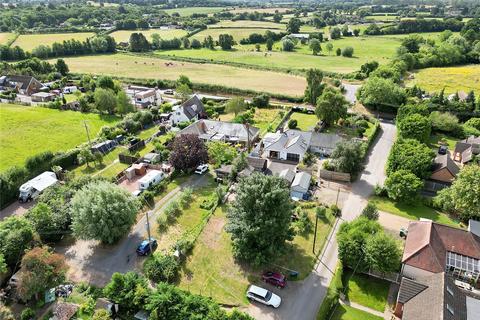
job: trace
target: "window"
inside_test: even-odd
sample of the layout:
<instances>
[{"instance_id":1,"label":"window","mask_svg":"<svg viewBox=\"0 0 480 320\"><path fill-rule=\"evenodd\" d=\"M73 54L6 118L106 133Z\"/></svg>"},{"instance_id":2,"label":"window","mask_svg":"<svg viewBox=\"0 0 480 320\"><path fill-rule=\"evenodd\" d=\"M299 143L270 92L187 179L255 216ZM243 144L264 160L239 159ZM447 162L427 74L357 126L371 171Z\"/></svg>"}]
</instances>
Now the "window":
<instances>
[{"instance_id":1,"label":"window","mask_svg":"<svg viewBox=\"0 0 480 320\"><path fill-rule=\"evenodd\" d=\"M298 154L287 153L287 160L290 161L298 162L300 158L300 155Z\"/></svg>"},{"instance_id":2,"label":"window","mask_svg":"<svg viewBox=\"0 0 480 320\"><path fill-rule=\"evenodd\" d=\"M452 307L448 304L446 306L448 311L453 315L454 315L454 311Z\"/></svg>"},{"instance_id":3,"label":"window","mask_svg":"<svg viewBox=\"0 0 480 320\"><path fill-rule=\"evenodd\" d=\"M452 297L454 295L453 290L449 287L451 286L447 286L447 291Z\"/></svg>"}]
</instances>

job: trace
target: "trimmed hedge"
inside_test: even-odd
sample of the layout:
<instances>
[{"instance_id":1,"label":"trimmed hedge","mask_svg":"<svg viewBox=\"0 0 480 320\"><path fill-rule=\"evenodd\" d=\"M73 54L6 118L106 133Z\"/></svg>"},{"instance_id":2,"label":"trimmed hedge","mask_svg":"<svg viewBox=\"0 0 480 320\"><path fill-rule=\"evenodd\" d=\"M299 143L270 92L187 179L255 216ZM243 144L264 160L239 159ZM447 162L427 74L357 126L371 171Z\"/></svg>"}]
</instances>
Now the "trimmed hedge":
<instances>
[{"instance_id":1,"label":"trimmed hedge","mask_svg":"<svg viewBox=\"0 0 480 320\"><path fill-rule=\"evenodd\" d=\"M339 296L340 298L340 293L344 288L342 280L343 272L343 265L339 262L334 276L331 282L319 311L317 315L317 320L325 320L329 318L335 306L338 302Z\"/></svg>"}]
</instances>

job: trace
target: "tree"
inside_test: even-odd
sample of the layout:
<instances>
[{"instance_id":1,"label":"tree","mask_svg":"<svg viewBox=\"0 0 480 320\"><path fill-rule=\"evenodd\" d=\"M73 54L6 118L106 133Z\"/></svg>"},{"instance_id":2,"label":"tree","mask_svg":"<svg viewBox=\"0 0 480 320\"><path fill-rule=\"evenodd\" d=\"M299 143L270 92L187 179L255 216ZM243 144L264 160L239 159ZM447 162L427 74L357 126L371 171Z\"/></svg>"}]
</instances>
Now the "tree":
<instances>
[{"instance_id":1,"label":"tree","mask_svg":"<svg viewBox=\"0 0 480 320\"><path fill-rule=\"evenodd\" d=\"M219 141L212 141L207 144L208 152L208 156L211 162L217 167L223 164L231 164L237 155L237 151L236 148L225 142Z\"/></svg>"},{"instance_id":2,"label":"tree","mask_svg":"<svg viewBox=\"0 0 480 320\"><path fill-rule=\"evenodd\" d=\"M340 48L337 48L336 51L336 55L339 56L340 56L342 52Z\"/></svg>"},{"instance_id":3,"label":"tree","mask_svg":"<svg viewBox=\"0 0 480 320\"><path fill-rule=\"evenodd\" d=\"M128 312L135 312L138 308L143 307L149 291L147 280L142 276L134 272L129 272L122 274L117 272L112 275L110 282L104 287L103 292L105 297L122 306L122 309Z\"/></svg>"},{"instance_id":4,"label":"tree","mask_svg":"<svg viewBox=\"0 0 480 320\"><path fill-rule=\"evenodd\" d=\"M290 119L288 122L288 128L291 129L296 129L298 124L298 121L295 119Z\"/></svg>"},{"instance_id":5,"label":"tree","mask_svg":"<svg viewBox=\"0 0 480 320\"><path fill-rule=\"evenodd\" d=\"M293 239L293 230L290 224L293 211L293 206L290 199L289 190L283 179L276 176L268 176L256 173L248 177L241 179L237 187L237 195L227 214L228 220L226 229L231 235L233 243L233 252L236 258L259 266L268 263L284 249L286 241Z\"/></svg>"},{"instance_id":6,"label":"tree","mask_svg":"<svg viewBox=\"0 0 480 320\"><path fill-rule=\"evenodd\" d=\"M267 94L259 94L261 95L257 95L252 98L252 103L255 107L264 108L268 107L269 106L270 96Z\"/></svg>"},{"instance_id":7,"label":"tree","mask_svg":"<svg viewBox=\"0 0 480 320\"><path fill-rule=\"evenodd\" d=\"M480 190L480 165L469 165L463 167L451 186L440 191L435 199L446 211L454 213L463 220L473 219L480 220L480 202L479 198Z\"/></svg>"},{"instance_id":8,"label":"tree","mask_svg":"<svg viewBox=\"0 0 480 320\"><path fill-rule=\"evenodd\" d=\"M82 148L81 148L77 156L78 162L81 164L86 164L89 169L90 167L90 162L96 161L95 160L95 158L93 154L89 148L88 147L84 147Z\"/></svg>"},{"instance_id":9,"label":"tree","mask_svg":"<svg viewBox=\"0 0 480 320\"><path fill-rule=\"evenodd\" d=\"M130 35L129 44L129 50L133 52L141 52L150 50L150 44L143 34L134 32Z\"/></svg>"},{"instance_id":10,"label":"tree","mask_svg":"<svg viewBox=\"0 0 480 320\"><path fill-rule=\"evenodd\" d=\"M316 69L309 69L306 74L307 86L305 90L304 97L305 102L309 103L315 106L318 98L322 93L326 85L322 83L323 77L323 71Z\"/></svg>"},{"instance_id":11,"label":"tree","mask_svg":"<svg viewBox=\"0 0 480 320\"><path fill-rule=\"evenodd\" d=\"M203 43L203 47L213 50L215 47L215 45L213 39L211 35L210 35L205 38L204 39Z\"/></svg>"},{"instance_id":12,"label":"tree","mask_svg":"<svg viewBox=\"0 0 480 320\"><path fill-rule=\"evenodd\" d=\"M376 271L383 272L397 272L400 266L402 253L396 240L383 232L379 232L368 238L365 244L365 253L367 264Z\"/></svg>"},{"instance_id":13,"label":"tree","mask_svg":"<svg viewBox=\"0 0 480 320\"><path fill-rule=\"evenodd\" d=\"M22 300L27 301L34 297L38 300L40 295L47 289L49 289L63 283L65 279L65 275L68 268L62 255L54 253L52 253L48 247L36 247L26 253L22 260L20 276L17 291Z\"/></svg>"},{"instance_id":14,"label":"tree","mask_svg":"<svg viewBox=\"0 0 480 320\"><path fill-rule=\"evenodd\" d=\"M283 51L285 51L289 52L294 50L295 46L294 42L291 39L287 38L282 41L282 47Z\"/></svg>"},{"instance_id":15,"label":"tree","mask_svg":"<svg viewBox=\"0 0 480 320\"><path fill-rule=\"evenodd\" d=\"M352 174L356 173L361 169L362 159L361 143L351 140L344 143L337 144L331 156L336 171L348 173Z\"/></svg>"},{"instance_id":16,"label":"tree","mask_svg":"<svg viewBox=\"0 0 480 320\"><path fill-rule=\"evenodd\" d=\"M266 46L268 51L272 51L273 46L274 42L275 41L271 38L268 38L266 42Z\"/></svg>"},{"instance_id":17,"label":"tree","mask_svg":"<svg viewBox=\"0 0 480 320\"><path fill-rule=\"evenodd\" d=\"M224 50L231 50L231 49L234 44L234 40L232 35L228 34L220 34L219 37L219 44L223 51Z\"/></svg>"},{"instance_id":18,"label":"tree","mask_svg":"<svg viewBox=\"0 0 480 320\"><path fill-rule=\"evenodd\" d=\"M421 178L426 178L430 176L432 162L435 157L435 153L426 145L414 139L399 139L394 144L389 155L387 162L387 169L386 167L387 176L398 170L406 170L411 172Z\"/></svg>"},{"instance_id":19,"label":"tree","mask_svg":"<svg viewBox=\"0 0 480 320\"><path fill-rule=\"evenodd\" d=\"M193 92L191 88L186 84L177 84L175 92L175 96L181 99L182 102L184 102L188 100L191 96Z\"/></svg>"},{"instance_id":20,"label":"tree","mask_svg":"<svg viewBox=\"0 0 480 320\"><path fill-rule=\"evenodd\" d=\"M454 115L448 112L443 113L438 111L434 111L430 114L429 118L431 122L432 129L435 130L443 132L454 132L458 130L460 126L458 122L459 122L458 118Z\"/></svg>"},{"instance_id":21,"label":"tree","mask_svg":"<svg viewBox=\"0 0 480 320\"><path fill-rule=\"evenodd\" d=\"M302 23L300 19L296 18L291 18L287 24L287 28L286 29L288 33L299 33L300 29Z\"/></svg>"},{"instance_id":22,"label":"tree","mask_svg":"<svg viewBox=\"0 0 480 320\"><path fill-rule=\"evenodd\" d=\"M55 65L55 69L63 76L65 76L69 73L69 69L68 66L63 59L58 59Z\"/></svg>"},{"instance_id":23,"label":"tree","mask_svg":"<svg viewBox=\"0 0 480 320\"><path fill-rule=\"evenodd\" d=\"M156 253L146 261L143 267L145 276L152 281L157 282L155 283L162 282L171 283L177 278L179 269L179 265L176 259L173 255L168 255Z\"/></svg>"},{"instance_id":24,"label":"tree","mask_svg":"<svg viewBox=\"0 0 480 320\"><path fill-rule=\"evenodd\" d=\"M245 101L242 97L237 97L229 100L226 105L225 110L228 113L234 113L235 117L240 113L246 110L246 106L247 108Z\"/></svg>"},{"instance_id":25,"label":"tree","mask_svg":"<svg viewBox=\"0 0 480 320\"><path fill-rule=\"evenodd\" d=\"M379 63L376 61L370 61L368 62L367 62L361 66L361 72L366 74L368 76L370 76L368 75L379 67Z\"/></svg>"},{"instance_id":26,"label":"tree","mask_svg":"<svg viewBox=\"0 0 480 320\"><path fill-rule=\"evenodd\" d=\"M112 91L115 90L115 83L111 77L109 76L100 76L97 81L96 83L96 87L104 89L111 89ZM82 77L82 81L85 81L89 83L90 83L93 81L88 78L87 78L84 80ZM93 85L89 85L93 88L91 89L95 89Z\"/></svg>"},{"instance_id":27,"label":"tree","mask_svg":"<svg viewBox=\"0 0 480 320\"><path fill-rule=\"evenodd\" d=\"M3 254L0 253L0 274L3 274L7 272L8 268L4 258Z\"/></svg>"},{"instance_id":28,"label":"tree","mask_svg":"<svg viewBox=\"0 0 480 320\"><path fill-rule=\"evenodd\" d=\"M311 39L310 42L309 46L312 51L313 55L318 55L318 53L322 50L320 41L317 39Z\"/></svg>"},{"instance_id":29,"label":"tree","mask_svg":"<svg viewBox=\"0 0 480 320\"><path fill-rule=\"evenodd\" d=\"M410 35L402 40L401 45L406 48L409 53L418 53L420 48L420 45L425 42L425 39L419 35L413 34L414 35Z\"/></svg>"},{"instance_id":30,"label":"tree","mask_svg":"<svg viewBox=\"0 0 480 320\"><path fill-rule=\"evenodd\" d=\"M401 202L410 203L414 202L417 198L419 191L423 188L423 183L421 179L411 172L403 169L391 173L387 178L385 182L385 187L387 191L388 197L393 200Z\"/></svg>"},{"instance_id":31,"label":"tree","mask_svg":"<svg viewBox=\"0 0 480 320\"><path fill-rule=\"evenodd\" d=\"M116 96L113 90L109 89L107 89L97 88L94 93L95 107L100 111L106 112L110 114L113 114L117 106L117 101Z\"/></svg>"},{"instance_id":32,"label":"tree","mask_svg":"<svg viewBox=\"0 0 480 320\"><path fill-rule=\"evenodd\" d=\"M373 77L368 79L362 87L357 91L357 98L366 106L370 108L379 109L383 107L391 108L395 109L406 101L406 94L405 90L396 84L390 79L385 79L377 77Z\"/></svg>"},{"instance_id":33,"label":"tree","mask_svg":"<svg viewBox=\"0 0 480 320\"><path fill-rule=\"evenodd\" d=\"M346 46L346 48L342 50L342 56L347 57L352 57L354 52L354 51L353 47L348 46L347 48Z\"/></svg>"},{"instance_id":34,"label":"tree","mask_svg":"<svg viewBox=\"0 0 480 320\"><path fill-rule=\"evenodd\" d=\"M276 23L280 23L280 22L283 18L283 16L278 12L276 12L273 17L273 21Z\"/></svg>"},{"instance_id":35,"label":"tree","mask_svg":"<svg viewBox=\"0 0 480 320\"><path fill-rule=\"evenodd\" d=\"M317 100L315 112L317 117L322 120L328 125L331 125L338 121L341 118L346 118L347 114L347 108L349 104L346 100L344 96L337 90L330 87L325 89L321 95Z\"/></svg>"},{"instance_id":36,"label":"tree","mask_svg":"<svg viewBox=\"0 0 480 320\"><path fill-rule=\"evenodd\" d=\"M427 143L429 140L431 132L431 123L429 118L423 116L418 114L413 114L408 116L407 116L398 123L399 135L401 138L410 139L415 139L421 142Z\"/></svg>"},{"instance_id":37,"label":"tree","mask_svg":"<svg viewBox=\"0 0 480 320\"><path fill-rule=\"evenodd\" d=\"M119 114L123 115L134 111L135 109L129 98L124 90L120 90L117 94L116 99L116 110Z\"/></svg>"},{"instance_id":38,"label":"tree","mask_svg":"<svg viewBox=\"0 0 480 320\"><path fill-rule=\"evenodd\" d=\"M72 228L74 235L80 239L92 239L99 240L104 243L111 244L115 242L128 233L132 225L134 224L139 207L139 203L130 193L114 184L106 181L95 181L87 185L76 193L71 202Z\"/></svg>"},{"instance_id":39,"label":"tree","mask_svg":"<svg viewBox=\"0 0 480 320\"><path fill-rule=\"evenodd\" d=\"M379 214L377 207L374 202L369 201L366 206L362 211L362 216L363 216L370 220L378 220Z\"/></svg>"},{"instance_id":40,"label":"tree","mask_svg":"<svg viewBox=\"0 0 480 320\"><path fill-rule=\"evenodd\" d=\"M330 42L326 44L326 48L329 53L330 55L333 49L333 44L331 44Z\"/></svg>"},{"instance_id":41,"label":"tree","mask_svg":"<svg viewBox=\"0 0 480 320\"><path fill-rule=\"evenodd\" d=\"M198 49L202 47L202 46L201 42L197 39L192 39L190 46L193 49Z\"/></svg>"},{"instance_id":42,"label":"tree","mask_svg":"<svg viewBox=\"0 0 480 320\"><path fill-rule=\"evenodd\" d=\"M54 214L50 207L46 204L40 201L38 204L27 212L25 216L31 223L35 230L40 236L42 240L47 241L56 241L60 239L69 222L68 220L68 216L60 214L56 212Z\"/></svg>"},{"instance_id":43,"label":"tree","mask_svg":"<svg viewBox=\"0 0 480 320\"><path fill-rule=\"evenodd\" d=\"M6 263L10 267L14 267L24 254L24 251L30 247L34 238L34 230L29 221L22 217L11 216L0 222L0 254L2 254Z\"/></svg>"},{"instance_id":44,"label":"tree","mask_svg":"<svg viewBox=\"0 0 480 320\"><path fill-rule=\"evenodd\" d=\"M341 36L341 32L340 28L336 27L330 29L330 37L332 40L337 39L339 39Z\"/></svg>"},{"instance_id":45,"label":"tree","mask_svg":"<svg viewBox=\"0 0 480 320\"><path fill-rule=\"evenodd\" d=\"M207 163L208 159L208 153L204 143L196 135L186 134L184 135L177 135L173 141L171 147L171 151L169 159L170 164L174 166L176 170L183 171L189 171L195 169L198 165L202 164Z\"/></svg>"},{"instance_id":46,"label":"tree","mask_svg":"<svg viewBox=\"0 0 480 320\"><path fill-rule=\"evenodd\" d=\"M185 85L189 87L191 90L193 87L193 85L191 81L187 76L182 74L182 75L179 76L175 83L177 88L181 85Z\"/></svg>"},{"instance_id":47,"label":"tree","mask_svg":"<svg viewBox=\"0 0 480 320\"><path fill-rule=\"evenodd\" d=\"M182 40L184 49L186 49L190 48L190 44L191 46L189 38L185 37Z\"/></svg>"}]
</instances>

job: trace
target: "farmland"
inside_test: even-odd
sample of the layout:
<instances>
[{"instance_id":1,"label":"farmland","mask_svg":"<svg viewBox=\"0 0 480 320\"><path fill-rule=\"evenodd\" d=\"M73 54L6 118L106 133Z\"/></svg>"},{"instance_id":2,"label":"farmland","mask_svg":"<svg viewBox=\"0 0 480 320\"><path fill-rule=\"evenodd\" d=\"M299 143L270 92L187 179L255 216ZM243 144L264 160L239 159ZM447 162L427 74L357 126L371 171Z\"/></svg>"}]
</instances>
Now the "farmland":
<instances>
[{"instance_id":1,"label":"farmland","mask_svg":"<svg viewBox=\"0 0 480 320\"><path fill-rule=\"evenodd\" d=\"M197 39L203 41L207 36L211 36L214 40L218 40L219 36L227 33L233 36L234 40L238 42L239 41L244 38L246 38L253 33L257 33L264 34L267 29L273 32L279 32L283 30L278 29L274 29L252 28L251 29L245 28L230 28L226 29L222 28L214 29L216 28L209 28L198 33L192 36L191 39Z\"/></svg>"},{"instance_id":2,"label":"farmland","mask_svg":"<svg viewBox=\"0 0 480 320\"><path fill-rule=\"evenodd\" d=\"M213 25L209 25L208 29L215 28L245 28L249 29L254 28L277 29L286 30L286 25L284 24L265 21L255 21L239 20L235 21L227 20L223 20L218 23Z\"/></svg>"},{"instance_id":3,"label":"farmland","mask_svg":"<svg viewBox=\"0 0 480 320\"><path fill-rule=\"evenodd\" d=\"M6 32L4 33L0 33L0 44L6 44L10 41L15 37L15 35L14 33L10 33Z\"/></svg>"},{"instance_id":4,"label":"farmland","mask_svg":"<svg viewBox=\"0 0 480 320\"><path fill-rule=\"evenodd\" d=\"M236 13L241 13L245 12L250 13L254 12L265 13L274 13L278 11L279 13L283 13L293 9L291 8L282 7L262 8L248 8L238 7L231 10L229 10L229 12Z\"/></svg>"},{"instance_id":5,"label":"farmland","mask_svg":"<svg viewBox=\"0 0 480 320\"><path fill-rule=\"evenodd\" d=\"M0 172L13 165L22 165L25 159L28 157L47 150L54 151L60 151L72 148L86 141L87 139L83 121L86 120L89 127L91 136L95 136L102 126L112 124L116 121L116 118L108 116L101 116L97 114L84 114L79 112L69 111L62 111L38 107L28 107L16 105L0 104Z\"/></svg>"},{"instance_id":6,"label":"farmland","mask_svg":"<svg viewBox=\"0 0 480 320\"><path fill-rule=\"evenodd\" d=\"M13 44L13 46L18 46L27 51L30 51L40 45L51 45L56 42L62 42L66 40L74 39L79 41L83 41L90 37L94 35L94 33L86 32L80 33L65 33L43 34L35 34L21 35L17 38Z\"/></svg>"},{"instance_id":7,"label":"farmland","mask_svg":"<svg viewBox=\"0 0 480 320\"><path fill-rule=\"evenodd\" d=\"M202 83L207 83L237 88L298 96L303 94L306 84L305 79L301 77L273 72L245 69L221 65L186 63L154 58L118 54L114 55L103 55L68 58L64 58L72 72L80 73L101 74L123 77L138 78L175 80L182 74L188 76L193 82ZM173 65L166 66L166 62L172 62Z\"/></svg>"},{"instance_id":8,"label":"farmland","mask_svg":"<svg viewBox=\"0 0 480 320\"><path fill-rule=\"evenodd\" d=\"M147 30L136 30L138 31L124 30L116 31L110 34L114 38L116 42L128 42L131 34L135 32L139 32L143 34L147 39L147 40L151 41L151 36L155 33L159 34L162 39L168 39L179 38L183 37L187 35L187 31L180 29L170 29L166 30L154 29L149 29Z\"/></svg>"},{"instance_id":9,"label":"farmland","mask_svg":"<svg viewBox=\"0 0 480 320\"><path fill-rule=\"evenodd\" d=\"M431 68L423 69L413 74L415 78L408 83L409 86L417 85L428 92L437 92L445 88L445 92L449 94L462 90L466 92L473 90L478 94L480 94L480 65L467 65L463 66L455 67Z\"/></svg>"},{"instance_id":10,"label":"farmland","mask_svg":"<svg viewBox=\"0 0 480 320\"><path fill-rule=\"evenodd\" d=\"M181 16L189 16L195 13L198 14L209 14L219 12L224 10L227 8L221 7L186 7L184 8L165 9L167 10L164 11L170 15L174 14L172 13L177 13Z\"/></svg>"}]
</instances>

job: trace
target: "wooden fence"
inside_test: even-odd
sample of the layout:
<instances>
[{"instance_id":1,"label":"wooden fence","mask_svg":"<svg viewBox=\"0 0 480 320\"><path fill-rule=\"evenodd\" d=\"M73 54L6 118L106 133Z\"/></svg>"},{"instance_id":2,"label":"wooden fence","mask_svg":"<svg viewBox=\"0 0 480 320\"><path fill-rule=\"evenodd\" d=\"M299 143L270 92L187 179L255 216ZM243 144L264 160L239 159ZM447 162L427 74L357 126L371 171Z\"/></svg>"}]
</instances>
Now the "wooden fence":
<instances>
[{"instance_id":1,"label":"wooden fence","mask_svg":"<svg viewBox=\"0 0 480 320\"><path fill-rule=\"evenodd\" d=\"M139 158L132 156L124 154L120 154L118 155L120 163L128 164L132 164L136 162Z\"/></svg>"},{"instance_id":2,"label":"wooden fence","mask_svg":"<svg viewBox=\"0 0 480 320\"><path fill-rule=\"evenodd\" d=\"M323 169L321 169L320 172L320 178L337 181L348 182L352 181L351 180L351 175L348 173L336 172Z\"/></svg>"}]
</instances>

